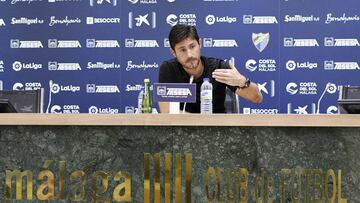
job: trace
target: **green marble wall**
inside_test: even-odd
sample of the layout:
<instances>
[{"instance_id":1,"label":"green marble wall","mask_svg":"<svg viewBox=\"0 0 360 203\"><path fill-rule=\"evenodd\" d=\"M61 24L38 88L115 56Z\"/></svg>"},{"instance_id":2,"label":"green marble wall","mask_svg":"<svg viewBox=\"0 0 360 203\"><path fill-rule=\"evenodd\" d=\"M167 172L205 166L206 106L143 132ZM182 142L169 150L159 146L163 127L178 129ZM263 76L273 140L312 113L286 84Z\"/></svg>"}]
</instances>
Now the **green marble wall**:
<instances>
[{"instance_id":1,"label":"green marble wall","mask_svg":"<svg viewBox=\"0 0 360 203\"><path fill-rule=\"evenodd\" d=\"M281 202L281 169L293 169L298 172L308 169L321 169L324 176L329 169L335 170L336 180L329 183L330 189L334 181L338 183L338 170L342 170L341 181L342 198L347 199L347 202L360 202L360 128L331 128L267 127L129 127L113 126L109 127L85 126L0 126L0 202L44 202L38 200L36 194L37 188L42 183L37 181L37 176L42 169L45 160L54 160L49 169L55 174L55 195L58 199L59 161L66 161L65 194L65 200L53 200L48 202L70 202L75 189L73 187L75 183L70 181L70 173L76 170L83 170L86 175L86 202L90 202L94 194L92 183L92 174L97 171L105 171L111 173L108 190L103 196L112 199L112 192L119 183L113 180L114 175L119 171L126 171L131 175L132 191L132 202L143 202L144 191L143 186L143 171L144 153L162 153L161 165L164 165L163 158L165 153L171 153L192 154L192 179L191 192L192 202L197 203L208 202L205 190L205 175L209 167L222 168L222 179L220 183L220 193L226 197L226 175L228 171L237 171L241 168L246 168L249 172L248 186L249 196L248 202L256 202L255 188L256 182L256 177L263 177L263 180L274 178L274 190L268 195L274 198L274 202ZM10 200L5 199L5 170L16 170L31 170L34 176L34 185L33 200L14 200L15 196ZM320 192L312 187L314 180L309 176L309 196L314 190L318 199ZM302 179L302 198L300 202L305 202L306 175ZM285 202L294 202L291 197L290 188L284 191ZM217 191L215 180L211 179L209 186L211 191ZM164 178L164 169L161 173L162 189ZM185 194L185 173L183 179L183 190ZM336 194L336 202L338 202L338 194ZM336 185L336 192L338 192L338 185ZM324 183L321 190L325 189Z\"/></svg>"}]
</instances>

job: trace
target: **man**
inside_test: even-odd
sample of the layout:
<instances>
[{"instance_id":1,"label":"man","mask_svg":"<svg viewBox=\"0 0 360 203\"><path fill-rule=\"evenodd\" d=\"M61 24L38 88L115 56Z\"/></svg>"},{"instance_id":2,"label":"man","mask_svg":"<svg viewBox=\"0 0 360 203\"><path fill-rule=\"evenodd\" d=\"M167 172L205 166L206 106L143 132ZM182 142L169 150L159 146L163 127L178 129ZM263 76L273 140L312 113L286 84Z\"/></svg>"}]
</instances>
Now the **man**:
<instances>
[{"instance_id":1,"label":"man","mask_svg":"<svg viewBox=\"0 0 360 203\"><path fill-rule=\"evenodd\" d=\"M252 82L246 77L238 72L232 63L225 63L223 60L201 56L200 50L201 46L196 28L194 26L182 25L175 25L171 30L169 34L170 50L175 58L162 63L159 73L159 83L189 83L190 77L193 76L194 80L193 82L196 83L196 103L190 103L186 105L186 112L195 113L200 113L200 88L203 81L203 78L208 77L213 86L213 113L226 113L224 104L226 93L226 86L241 97L249 101L256 103L262 102L262 96L256 84ZM160 113L169 113L169 102L159 102ZM183 104L181 104L179 108L183 109Z\"/></svg>"}]
</instances>

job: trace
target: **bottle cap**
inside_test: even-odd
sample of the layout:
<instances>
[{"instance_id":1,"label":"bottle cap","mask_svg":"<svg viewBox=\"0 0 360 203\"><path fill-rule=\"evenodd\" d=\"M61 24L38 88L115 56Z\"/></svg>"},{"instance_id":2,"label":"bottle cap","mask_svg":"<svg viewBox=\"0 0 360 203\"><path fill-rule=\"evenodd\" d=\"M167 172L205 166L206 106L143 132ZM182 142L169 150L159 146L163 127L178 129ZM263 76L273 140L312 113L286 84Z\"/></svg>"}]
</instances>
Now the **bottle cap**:
<instances>
[{"instance_id":1,"label":"bottle cap","mask_svg":"<svg viewBox=\"0 0 360 203\"><path fill-rule=\"evenodd\" d=\"M150 82L150 81L147 77L146 79L145 77L144 82Z\"/></svg>"},{"instance_id":2,"label":"bottle cap","mask_svg":"<svg viewBox=\"0 0 360 203\"><path fill-rule=\"evenodd\" d=\"M203 78L203 81L209 81L209 78Z\"/></svg>"}]
</instances>

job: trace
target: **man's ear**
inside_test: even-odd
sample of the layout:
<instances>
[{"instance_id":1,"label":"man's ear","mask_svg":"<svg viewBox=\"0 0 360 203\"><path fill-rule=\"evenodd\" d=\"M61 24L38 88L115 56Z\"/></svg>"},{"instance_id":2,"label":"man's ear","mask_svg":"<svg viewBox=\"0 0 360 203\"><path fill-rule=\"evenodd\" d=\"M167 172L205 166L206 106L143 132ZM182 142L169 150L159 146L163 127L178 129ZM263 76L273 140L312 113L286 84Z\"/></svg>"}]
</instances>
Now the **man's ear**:
<instances>
[{"instance_id":1,"label":"man's ear","mask_svg":"<svg viewBox=\"0 0 360 203\"><path fill-rule=\"evenodd\" d=\"M199 45L201 49L202 47L202 41L200 37L199 41Z\"/></svg>"},{"instance_id":2,"label":"man's ear","mask_svg":"<svg viewBox=\"0 0 360 203\"><path fill-rule=\"evenodd\" d=\"M176 54L174 50L171 48L170 47L170 51L172 55L176 58Z\"/></svg>"}]
</instances>

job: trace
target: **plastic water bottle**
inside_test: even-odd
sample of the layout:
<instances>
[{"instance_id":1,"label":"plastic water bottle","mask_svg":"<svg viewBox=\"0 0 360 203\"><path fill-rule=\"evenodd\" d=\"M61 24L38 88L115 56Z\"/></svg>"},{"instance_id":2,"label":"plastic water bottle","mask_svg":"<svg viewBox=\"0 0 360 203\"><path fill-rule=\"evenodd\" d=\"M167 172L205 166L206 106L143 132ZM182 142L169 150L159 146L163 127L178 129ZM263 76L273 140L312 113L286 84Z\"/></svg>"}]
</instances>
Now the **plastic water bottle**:
<instances>
[{"instance_id":1,"label":"plastic water bottle","mask_svg":"<svg viewBox=\"0 0 360 203\"><path fill-rule=\"evenodd\" d=\"M209 82L209 78L204 78L201 87L200 93L201 107L201 111L200 109L201 114L212 114L213 110L212 103L212 97L213 99L212 93L213 87L211 83Z\"/></svg>"},{"instance_id":2,"label":"plastic water bottle","mask_svg":"<svg viewBox=\"0 0 360 203\"><path fill-rule=\"evenodd\" d=\"M152 101L150 87L150 80L146 78L145 80L144 78L144 96L142 102L142 108L141 106L142 113L152 113Z\"/></svg>"},{"instance_id":3,"label":"plastic water bottle","mask_svg":"<svg viewBox=\"0 0 360 203\"><path fill-rule=\"evenodd\" d=\"M144 89L142 86L141 89L138 95L138 105L136 113L139 114L143 113L142 112L142 103L144 95Z\"/></svg>"}]
</instances>

